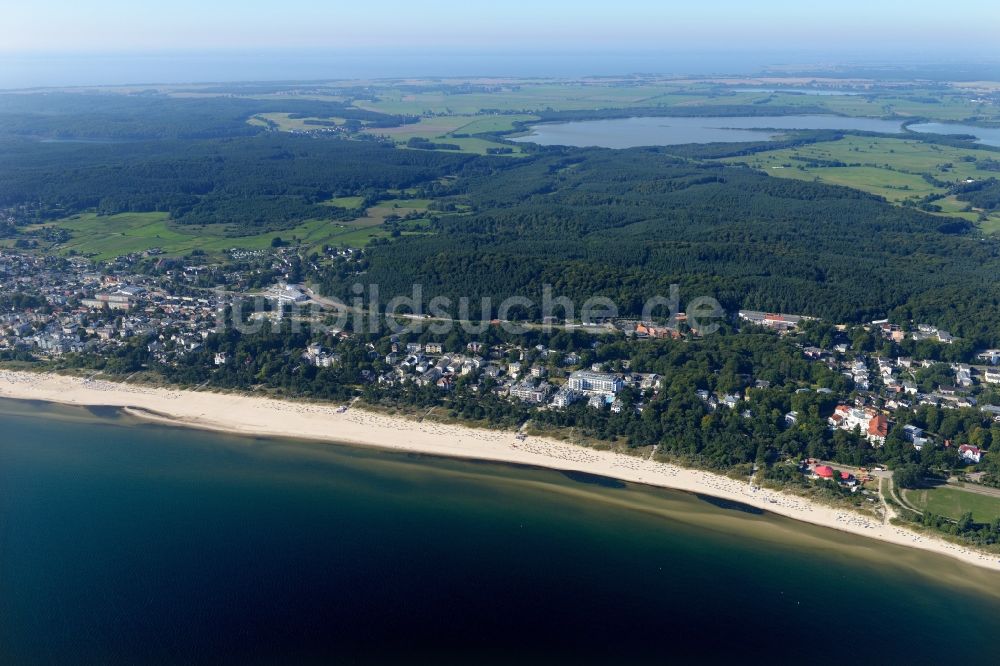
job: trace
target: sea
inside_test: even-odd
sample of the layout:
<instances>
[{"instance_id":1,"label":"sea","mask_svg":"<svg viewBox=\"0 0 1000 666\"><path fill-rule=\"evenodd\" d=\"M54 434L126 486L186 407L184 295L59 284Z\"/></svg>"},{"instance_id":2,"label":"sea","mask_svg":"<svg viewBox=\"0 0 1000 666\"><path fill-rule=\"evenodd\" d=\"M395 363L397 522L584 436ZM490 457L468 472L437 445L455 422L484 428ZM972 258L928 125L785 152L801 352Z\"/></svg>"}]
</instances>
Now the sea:
<instances>
[{"instance_id":1,"label":"sea","mask_svg":"<svg viewBox=\"0 0 1000 666\"><path fill-rule=\"evenodd\" d=\"M0 664L250 664L411 663L457 664L870 663L997 663L1000 628L1000 574L920 551L884 544L710 498L557 471L307 442L239 437L142 422L116 410L75 408L0 399Z\"/></svg>"}]
</instances>

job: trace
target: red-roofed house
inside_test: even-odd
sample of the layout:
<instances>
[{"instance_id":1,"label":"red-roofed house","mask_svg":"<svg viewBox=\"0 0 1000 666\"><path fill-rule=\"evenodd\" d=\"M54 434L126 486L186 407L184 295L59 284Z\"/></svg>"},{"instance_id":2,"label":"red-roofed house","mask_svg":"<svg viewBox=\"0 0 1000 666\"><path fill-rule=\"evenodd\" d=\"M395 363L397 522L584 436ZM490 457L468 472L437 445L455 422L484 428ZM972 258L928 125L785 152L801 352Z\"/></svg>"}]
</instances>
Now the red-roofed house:
<instances>
[{"instance_id":1,"label":"red-roofed house","mask_svg":"<svg viewBox=\"0 0 1000 666\"><path fill-rule=\"evenodd\" d=\"M878 414L869 421L868 427L867 438L874 443L884 444L888 431L888 420L884 415Z\"/></svg>"},{"instance_id":2,"label":"red-roofed house","mask_svg":"<svg viewBox=\"0 0 1000 666\"><path fill-rule=\"evenodd\" d=\"M889 427L888 419L871 407L862 408L850 407L846 405L838 405L833 414L828 420L830 427L835 429L852 430L857 427L863 436L875 445L884 445Z\"/></svg>"},{"instance_id":3,"label":"red-roofed house","mask_svg":"<svg viewBox=\"0 0 1000 666\"><path fill-rule=\"evenodd\" d=\"M979 447L968 445L961 445L958 450L961 457L965 460L972 463L980 463L982 458L983 452Z\"/></svg>"}]
</instances>

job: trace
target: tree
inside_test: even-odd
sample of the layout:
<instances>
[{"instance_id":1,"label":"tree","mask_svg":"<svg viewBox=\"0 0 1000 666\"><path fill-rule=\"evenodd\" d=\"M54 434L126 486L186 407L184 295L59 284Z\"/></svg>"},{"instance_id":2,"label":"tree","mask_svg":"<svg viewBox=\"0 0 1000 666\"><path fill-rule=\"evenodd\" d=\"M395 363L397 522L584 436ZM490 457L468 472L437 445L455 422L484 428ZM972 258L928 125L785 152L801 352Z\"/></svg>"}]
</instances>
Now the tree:
<instances>
[{"instance_id":1,"label":"tree","mask_svg":"<svg viewBox=\"0 0 1000 666\"><path fill-rule=\"evenodd\" d=\"M957 525L959 532L965 532L972 528L974 523L973 518L971 512L965 512L960 518L957 522Z\"/></svg>"},{"instance_id":2,"label":"tree","mask_svg":"<svg viewBox=\"0 0 1000 666\"><path fill-rule=\"evenodd\" d=\"M910 489L919 487L923 484L924 472L923 468L915 464L905 464L895 468L893 477L897 487Z\"/></svg>"}]
</instances>

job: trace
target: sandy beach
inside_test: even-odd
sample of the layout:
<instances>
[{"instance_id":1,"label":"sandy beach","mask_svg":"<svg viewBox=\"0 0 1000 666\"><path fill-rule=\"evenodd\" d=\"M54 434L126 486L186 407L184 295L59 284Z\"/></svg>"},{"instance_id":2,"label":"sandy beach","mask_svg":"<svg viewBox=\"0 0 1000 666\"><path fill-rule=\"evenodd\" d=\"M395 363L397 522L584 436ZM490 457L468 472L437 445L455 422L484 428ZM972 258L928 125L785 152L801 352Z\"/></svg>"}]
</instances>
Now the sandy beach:
<instances>
[{"instance_id":1,"label":"sandy beach","mask_svg":"<svg viewBox=\"0 0 1000 666\"><path fill-rule=\"evenodd\" d=\"M521 442L512 431L487 430L409 420L353 408L338 411L338 406L284 401L244 395L166 389L49 374L0 371L0 397L53 402L70 405L119 407L138 417L179 425L240 434L316 440L444 456L505 462L594 474L642 484L703 494L742 503L790 518L899 545L935 552L970 564L1000 571L999 558L851 512L837 509L780 492L759 488L723 476L623 454L596 450L544 438L530 437Z\"/></svg>"}]
</instances>

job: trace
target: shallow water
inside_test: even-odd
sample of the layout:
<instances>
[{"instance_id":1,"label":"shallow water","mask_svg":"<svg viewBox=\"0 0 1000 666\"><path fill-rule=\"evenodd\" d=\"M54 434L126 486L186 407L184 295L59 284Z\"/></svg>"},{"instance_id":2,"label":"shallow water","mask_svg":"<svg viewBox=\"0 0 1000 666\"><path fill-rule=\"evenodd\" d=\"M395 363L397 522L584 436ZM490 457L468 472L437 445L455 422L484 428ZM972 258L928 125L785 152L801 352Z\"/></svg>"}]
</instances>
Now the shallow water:
<instances>
[{"instance_id":1,"label":"shallow water","mask_svg":"<svg viewBox=\"0 0 1000 666\"><path fill-rule=\"evenodd\" d=\"M1000 576L927 553L896 547L689 495L539 469L309 443L238 437L146 424L115 413L0 400L0 663L282 663L397 660L469 663L522 661L627 663L769 661L842 662L846 653L864 662L879 654L892 663L991 662L1000 625Z\"/></svg>"}]
</instances>

